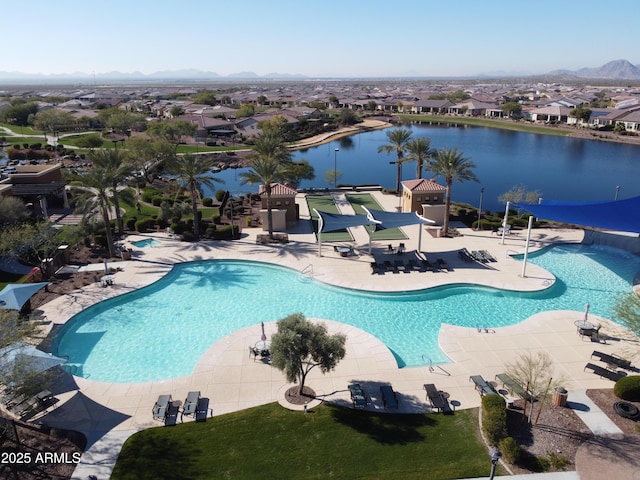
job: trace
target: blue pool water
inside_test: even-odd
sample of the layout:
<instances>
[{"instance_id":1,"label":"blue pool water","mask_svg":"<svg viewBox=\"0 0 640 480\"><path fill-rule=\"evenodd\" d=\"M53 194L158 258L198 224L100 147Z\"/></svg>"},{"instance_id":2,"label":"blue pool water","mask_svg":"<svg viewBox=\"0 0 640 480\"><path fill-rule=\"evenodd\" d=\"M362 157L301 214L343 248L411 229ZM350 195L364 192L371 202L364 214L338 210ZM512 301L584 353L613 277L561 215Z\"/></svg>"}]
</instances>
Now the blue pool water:
<instances>
[{"instance_id":1,"label":"blue pool water","mask_svg":"<svg viewBox=\"0 0 640 480\"><path fill-rule=\"evenodd\" d=\"M152 238L147 238L147 239L136 241L131 242L135 247L140 248L144 248L155 245L159 244L160 243L156 240Z\"/></svg>"},{"instance_id":2,"label":"blue pool water","mask_svg":"<svg viewBox=\"0 0 640 480\"><path fill-rule=\"evenodd\" d=\"M466 285L442 287L409 293L376 293L338 288L303 278L299 273L285 268L254 262L217 260L193 262L176 265L168 275L154 284L126 295L99 303L78 314L66 324L54 343L54 354L68 356L70 367L77 375L98 381L121 382L136 382L166 379L190 374L203 353L219 339L243 327L256 325L256 341L260 334L260 321L274 321L296 312L302 312L305 316L330 319L353 325L377 337L394 353L400 367L424 365L426 358L437 364L449 361L436 344L441 323L473 327L480 325L493 328L517 323L539 312L549 310L570 310L583 311L588 301L593 314L610 318L613 306L620 294L628 293L634 276L640 269L640 257L609 247L565 245L553 247L529 257L530 261L552 272L558 279L555 285L546 291L526 294Z\"/></svg>"}]
</instances>

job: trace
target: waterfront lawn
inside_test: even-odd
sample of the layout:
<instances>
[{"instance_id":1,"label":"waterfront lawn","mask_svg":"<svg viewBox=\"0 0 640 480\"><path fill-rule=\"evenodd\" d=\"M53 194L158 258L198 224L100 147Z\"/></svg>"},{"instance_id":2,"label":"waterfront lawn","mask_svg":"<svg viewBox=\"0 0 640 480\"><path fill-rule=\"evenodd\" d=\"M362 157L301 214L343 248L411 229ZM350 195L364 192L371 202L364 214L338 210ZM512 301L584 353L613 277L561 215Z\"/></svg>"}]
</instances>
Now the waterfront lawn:
<instances>
[{"instance_id":1,"label":"waterfront lawn","mask_svg":"<svg viewBox=\"0 0 640 480\"><path fill-rule=\"evenodd\" d=\"M370 209L379 210L384 210L371 194L365 193L361 194L346 194L347 199L352 205L357 214L367 214L362 207L366 207ZM398 228L389 228L375 231L372 236L372 240L399 240L409 238Z\"/></svg>"},{"instance_id":2,"label":"waterfront lawn","mask_svg":"<svg viewBox=\"0 0 640 480\"><path fill-rule=\"evenodd\" d=\"M362 479L407 480L428 478L432 480L488 476L491 465L487 451L478 434L478 409L458 411L453 415L431 414L387 414L349 409L324 404L306 413L284 409L277 403L265 405L208 419L206 423L189 422L175 426L148 429L135 434L127 440L121 451L111 478L115 480L132 479L202 479L217 478L240 479L277 478L300 479Z\"/></svg>"},{"instance_id":3,"label":"waterfront lawn","mask_svg":"<svg viewBox=\"0 0 640 480\"><path fill-rule=\"evenodd\" d=\"M318 230L318 225L319 219L317 214L313 210L314 208L319 211L334 214L338 214L340 213L331 195L306 195L306 199L311 217L314 230L317 236ZM344 229L331 232L324 232L322 235L323 242L348 242L353 241L353 238L347 229Z\"/></svg>"}]
</instances>

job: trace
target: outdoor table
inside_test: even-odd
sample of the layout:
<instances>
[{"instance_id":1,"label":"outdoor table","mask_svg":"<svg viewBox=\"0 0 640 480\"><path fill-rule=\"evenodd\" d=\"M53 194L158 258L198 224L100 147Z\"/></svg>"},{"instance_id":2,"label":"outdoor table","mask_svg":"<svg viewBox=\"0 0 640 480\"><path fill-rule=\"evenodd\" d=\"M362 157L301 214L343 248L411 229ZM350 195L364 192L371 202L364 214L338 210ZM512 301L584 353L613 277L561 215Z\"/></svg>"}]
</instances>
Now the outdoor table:
<instances>
[{"instance_id":1,"label":"outdoor table","mask_svg":"<svg viewBox=\"0 0 640 480\"><path fill-rule=\"evenodd\" d=\"M270 346L270 342L266 340L259 340L255 345L255 349L260 352L260 355L264 357L270 355L270 351L269 350Z\"/></svg>"},{"instance_id":2,"label":"outdoor table","mask_svg":"<svg viewBox=\"0 0 640 480\"><path fill-rule=\"evenodd\" d=\"M574 323L579 330L592 330L595 328L593 324L586 320L579 320L575 322Z\"/></svg>"},{"instance_id":3,"label":"outdoor table","mask_svg":"<svg viewBox=\"0 0 640 480\"><path fill-rule=\"evenodd\" d=\"M111 274L107 275L103 275L105 276L101 277L101 283L103 286L112 285L114 284L115 280L115 275Z\"/></svg>"},{"instance_id":4,"label":"outdoor table","mask_svg":"<svg viewBox=\"0 0 640 480\"><path fill-rule=\"evenodd\" d=\"M352 251L352 247L342 246L341 246L337 248L337 250L340 255L344 257L349 255L353 250Z\"/></svg>"}]
</instances>

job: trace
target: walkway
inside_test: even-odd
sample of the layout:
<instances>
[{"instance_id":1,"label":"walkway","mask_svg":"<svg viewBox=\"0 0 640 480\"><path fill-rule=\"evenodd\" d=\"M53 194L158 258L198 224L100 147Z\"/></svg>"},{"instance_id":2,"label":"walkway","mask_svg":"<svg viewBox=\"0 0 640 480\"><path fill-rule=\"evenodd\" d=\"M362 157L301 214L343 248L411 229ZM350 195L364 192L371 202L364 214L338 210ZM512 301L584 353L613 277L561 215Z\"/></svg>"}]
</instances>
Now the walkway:
<instances>
[{"instance_id":1,"label":"walkway","mask_svg":"<svg viewBox=\"0 0 640 480\"><path fill-rule=\"evenodd\" d=\"M308 221L302 221L289 235L290 243L285 245L257 245L255 239L260 229L245 229L243 239L235 242L183 243L160 233L154 235L159 245L137 250L122 271L116 273L116 284L111 287L89 286L44 305L42 309L56 330L76 313L101 300L128 292L149 284L164 276L175 263L198 259L238 258L274 263L300 271L312 263L315 277L321 281L345 287L378 291L404 291L457 283L470 283L527 291L545 289L556 280L550 273L530 263L526 277L521 276L521 263L509 257L509 253L524 250L524 236L507 237L505 244L489 232L477 232L456 224L463 236L454 238L433 238L426 233L425 252L445 258L455 271L437 273L415 272L399 275L371 275L369 266L373 256L366 253L369 245L356 240L356 255L344 259L325 246L319 257L316 239ZM442 325L438 343L453 362L431 371L428 366L399 369L390 350L376 338L359 329L327 319L316 319L325 323L330 333L342 332L347 335L347 355L334 371L326 375L312 370L308 380L318 394L328 401L347 406L351 403L346 385L354 380L360 382L371 396L370 409L377 410L382 406L377 394L379 384L390 382L399 394L401 412L429 412L422 385L430 382L449 393L458 408L479 407L480 399L469 380L471 374L480 374L490 380L525 348L534 351L547 351L568 381L566 389L609 388L612 383L582 369L594 347L576 335L573 320L583 316L583 312L555 311L539 313L516 325L498 329L492 334L480 333L475 329ZM172 394L174 399L184 400L188 391L197 390L210 399L215 416L280 400L287 383L281 372L262 362L249 357L247 350L260 336L260 325L252 326L235 332L212 345L202 357L191 375L161 381L132 384L102 383L79 377L69 377L69 386L56 393L61 405L42 419L50 425L80 430L91 440L75 478L86 479L90 475L106 478L123 440L130 434L160 424L151 418L152 407L159 394ZM578 242L583 238L580 230L559 229L534 232L532 239L533 249L557 242ZM463 247L473 250L487 249L499 260L489 268L471 268L458 258L456 252ZM408 238L404 241L409 252L417 249L419 226L403 227ZM394 210L398 198L375 192L376 199L387 210ZM606 319L597 318L609 335L623 336L622 328ZM622 342L597 346L606 353L618 353ZM387 246L374 243L373 255L383 255ZM275 332L275 321L264 324L268 336ZM70 402L79 390L88 400ZM300 205L301 217L307 215L306 202ZM149 237L131 236L130 241Z\"/></svg>"}]
</instances>

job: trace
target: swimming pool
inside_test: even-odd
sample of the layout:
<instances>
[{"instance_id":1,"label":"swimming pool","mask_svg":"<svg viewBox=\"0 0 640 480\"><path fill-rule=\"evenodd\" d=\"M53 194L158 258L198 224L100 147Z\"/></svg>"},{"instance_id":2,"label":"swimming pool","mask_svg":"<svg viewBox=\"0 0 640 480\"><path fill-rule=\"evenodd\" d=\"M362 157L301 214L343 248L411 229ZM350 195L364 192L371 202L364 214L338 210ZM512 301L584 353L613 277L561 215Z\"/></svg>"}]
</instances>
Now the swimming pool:
<instances>
[{"instance_id":1,"label":"swimming pool","mask_svg":"<svg viewBox=\"0 0 640 480\"><path fill-rule=\"evenodd\" d=\"M138 248L144 248L155 245L159 244L159 241L156 240L152 238L149 238L145 239L131 242L131 244Z\"/></svg>"},{"instance_id":2,"label":"swimming pool","mask_svg":"<svg viewBox=\"0 0 640 480\"><path fill-rule=\"evenodd\" d=\"M353 325L379 338L394 353L400 367L424 365L424 357L436 363L448 362L437 343L440 323L474 327L480 325L494 328L517 323L536 313L547 310L583 310L588 301L593 314L609 317L618 295L629 292L634 274L640 270L640 258L627 252L607 247L571 245L553 247L529 257L529 261L550 270L558 278L554 286L542 292L521 293L464 285L442 287L408 293L376 293L339 288L303 278L298 272L278 266L247 261L211 260L178 264L161 280L150 286L94 305L69 320L55 340L53 354L68 355L70 368L78 375L98 381L121 382L136 382L166 379L190 374L203 353L216 341L240 328L280 319L294 312L301 312L309 318L325 318Z\"/></svg>"}]
</instances>

